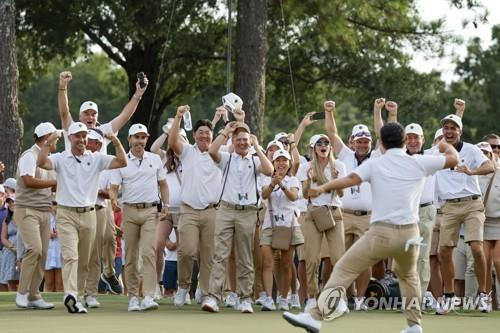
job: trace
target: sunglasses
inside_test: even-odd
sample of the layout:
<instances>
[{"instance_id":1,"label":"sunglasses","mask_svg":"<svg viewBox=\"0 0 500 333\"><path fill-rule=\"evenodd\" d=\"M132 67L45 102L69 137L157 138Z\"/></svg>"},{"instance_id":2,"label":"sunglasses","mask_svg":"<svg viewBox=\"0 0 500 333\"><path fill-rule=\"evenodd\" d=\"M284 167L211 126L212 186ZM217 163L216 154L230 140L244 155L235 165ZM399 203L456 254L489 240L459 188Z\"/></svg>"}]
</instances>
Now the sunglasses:
<instances>
[{"instance_id":1,"label":"sunglasses","mask_svg":"<svg viewBox=\"0 0 500 333\"><path fill-rule=\"evenodd\" d=\"M357 133L352 136L354 137L371 137L371 134L369 132L365 131L360 131L362 132L357 132Z\"/></svg>"},{"instance_id":2,"label":"sunglasses","mask_svg":"<svg viewBox=\"0 0 500 333\"><path fill-rule=\"evenodd\" d=\"M280 139L279 143L280 142L284 145L290 145L290 141L289 140L285 140L281 141Z\"/></svg>"},{"instance_id":3,"label":"sunglasses","mask_svg":"<svg viewBox=\"0 0 500 333\"><path fill-rule=\"evenodd\" d=\"M500 149L500 145L494 144L490 144L490 147L493 149Z\"/></svg>"},{"instance_id":4,"label":"sunglasses","mask_svg":"<svg viewBox=\"0 0 500 333\"><path fill-rule=\"evenodd\" d=\"M325 140L321 140L317 142L316 145L317 146L329 146L330 144L330 142Z\"/></svg>"}]
</instances>

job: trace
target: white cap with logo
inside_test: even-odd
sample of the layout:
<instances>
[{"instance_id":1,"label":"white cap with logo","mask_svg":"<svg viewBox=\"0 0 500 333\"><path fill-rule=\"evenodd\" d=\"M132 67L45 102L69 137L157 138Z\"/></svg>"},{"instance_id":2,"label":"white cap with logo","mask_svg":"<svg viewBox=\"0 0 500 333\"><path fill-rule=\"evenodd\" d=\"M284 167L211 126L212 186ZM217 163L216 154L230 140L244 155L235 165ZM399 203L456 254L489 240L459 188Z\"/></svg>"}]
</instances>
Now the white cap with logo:
<instances>
[{"instance_id":1,"label":"white cap with logo","mask_svg":"<svg viewBox=\"0 0 500 333\"><path fill-rule=\"evenodd\" d=\"M104 140L104 138L101 131L93 128L90 128L89 130L88 139L91 140L96 140L102 143Z\"/></svg>"},{"instance_id":2,"label":"white cap with logo","mask_svg":"<svg viewBox=\"0 0 500 333\"><path fill-rule=\"evenodd\" d=\"M274 140L278 141L283 138L288 138L288 134L284 132L279 132L281 133L277 133L274 138Z\"/></svg>"},{"instance_id":3,"label":"white cap with logo","mask_svg":"<svg viewBox=\"0 0 500 333\"><path fill-rule=\"evenodd\" d=\"M438 128L440 129L436 130L435 134L434 139L435 140L442 136L443 136L443 132L442 128Z\"/></svg>"},{"instance_id":4,"label":"white cap with logo","mask_svg":"<svg viewBox=\"0 0 500 333\"><path fill-rule=\"evenodd\" d=\"M354 141L358 139L365 138L371 140L372 140L370 131L369 130L367 126L363 124L358 124L354 126L353 125L352 133L351 135Z\"/></svg>"},{"instance_id":5,"label":"white cap with logo","mask_svg":"<svg viewBox=\"0 0 500 333\"><path fill-rule=\"evenodd\" d=\"M490 152L491 154L492 150L492 149L489 143L482 141L484 142L480 142L475 145L480 149L480 150Z\"/></svg>"},{"instance_id":6,"label":"white cap with logo","mask_svg":"<svg viewBox=\"0 0 500 333\"><path fill-rule=\"evenodd\" d=\"M86 125L80 122L74 122L69 126L68 131L68 135L72 135L81 132L88 132L88 129Z\"/></svg>"},{"instance_id":7,"label":"white cap with logo","mask_svg":"<svg viewBox=\"0 0 500 333\"><path fill-rule=\"evenodd\" d=\"M132 136L139 133L145 133L148 137L149 135L148 130L146 126L138 123L139 124L133 124L129 129L128 135L131 136Z\"/></svg>"},{"instance_id":8,"label":"white cap with logo","mask_svg":"<svg viewBox=\"0 0 500 333\"><path fill-rule=\"evenodd\" d=\"M278 148L278 149L282 150L284 149L283 145L280 141L276 140L274 140L270 141L267 145L266 150L270 150L268 149L273 146L277 146Z\"/></svg>"},{"instance_id":9,"label":"white cap with logo","mask_svg":"<svg viewBox=\"0 0 500 333\"><path fill-rule=\"evenodd\" d=\"M405 134L415 134L421 136L423 136L424 135L422 127L419 124L415 123L411 123L405 127Z\"/></svg>"},{"instance_id":10,"label":"white cap with logo","mask_svg":"<svg viewBox=\"0 0 500 333\"><path fill-rule=\"evenodd\" d=\"M291 156L289 152L283 149L281 149L274 152L273 157L273 161L280 157L284 157L289 160L291 160Z\"/></svg>"},{"instance_id":11,"label":"white cap with logo","mask_svg":"<svg viewBox=\"0 0 500 333\"><path fill-rule=\"evenodd\" d=\"M443 126L445 122L450 121L454 123L461 129L462 129L462 119L458 116L454 114L451 114L441 119L440 124Z\"/></svg>"},{"instance_id":12,"label":"white cap with logo","mask_svg":"<svg viewBox=\"0 0 500 333\"><path fill-rule=\"evenodd\" d=\"M98 107L96 103L91 101L87 101L83 103L82 103L80 107L80 113L81 113L87 110L93 110L97 112L98 112Z\"/></svg>"},{"instance_id":13,"label":"white cap with logo","mask_svg":"<svg viewBox=\"0 0 500 333\"><path fill-rule=\"evenodd\" d=\"M42 137L48 134L50 134L56 131L57 130L53 124L49 122L44 122L42 123L41 123L35 127L34 133L37 137L38 138Z\"/></svg>"},{"instance_id":14,"label":"white cap with logo","mask_svg":"<svg viewBox=\"0 0 500 333\"><path fill-rule=\"evenodd\" d=\"M324 134L316 134L318 135L313 135L310 140L309 145L309 146L314 147L319 140L322 139L322 138L327 140L330 141L328 136Z\"/></svg>"}]
</instances>

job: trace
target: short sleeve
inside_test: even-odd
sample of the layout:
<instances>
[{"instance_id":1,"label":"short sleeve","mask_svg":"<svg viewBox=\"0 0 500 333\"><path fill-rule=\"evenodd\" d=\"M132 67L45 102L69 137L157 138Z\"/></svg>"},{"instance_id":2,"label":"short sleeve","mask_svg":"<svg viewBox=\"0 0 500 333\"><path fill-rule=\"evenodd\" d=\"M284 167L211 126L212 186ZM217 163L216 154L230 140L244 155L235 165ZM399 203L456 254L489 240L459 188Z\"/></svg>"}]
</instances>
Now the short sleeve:
<instances>
[{"instance_id":1,"label":"short sleeve","mask_svg":"<svg viewBox=\"0 0 500 333\"><path fill-rule=\"evenodd\" d=\"M473 162L471 166L473 169L480 167L484 162L488 161L488 159L477 146L472 146Z\"/></svg>"},{"instance_id":2,"label":"short sleeve","mask_svg":"<svg viewBox=\"0 0 500 333\"><path fill-rule=\"evenodd\" d=\"M194 147L192 145L182 142L182 151L179 157L179 158L181 161L182 162L187 156L192 149L194 149Z\"/></svg>"},{"instance_id":3,"label":"short sleeve","mask_svg":"<svg viewBox=\"0 0 500 333\"><path fill-rule=\"evenodd\" d=\"M337 157L337 159L345 160L345 159L349 157L349 155L354 154L354 152L350 149L343 143L342 144L342 148L340 152Z\"/></svg>"},{"instance_id":4,"label":"short sleeve","mask_svg":"<svg viewBox=\"0 0 500 333\"><path fill-rule=\"evenodd\" d=\"M306 181L307 179L307 171L310 165L310 163L304 163L306 164L301 164L297 173L297 176L296 176L299 181Z\"/></svg>"},{"instance_id":5,"label":"short sleeve","mask_svg":"<svg viewBox=\"0 0 500 333\"><path fill-rule=\"evenodd\" d=\"M341 178L346 176L346 167L344 163L338 160L336 160L336 167L339 172L338 178Z\"/></svg>"},{"instance_id":6,"label":"short sleeve","mask_svg":"<svg viewBox=\"0 0 500 333\"><path fill-rule=\"evenodd\" d=\"M430 175L444 168L444 167L446 160L445 156L438 156L426 155L422 156L418 156L425 170L426 175Z\"/></svg>"},{"instance_id":7,"label":"short sleeve","mask_svg":"<svg viewBox=\"0 0 500 333\"><path fill-rule=\"evenodd\" d=\"M120 185L122 182L122 176L120 170L121 169L112 169L114 170L110 170L109 176L109 180L110 184L115 185Z\"/></svg>"},{"instance_id":8,"label":"short sleeve","mask_svg":"<svg viewBox=\"0 0 500 333\"><path fill-rule=\"evenodd\" d=\"M36 163L35 156L31 153L25 153L20 159L18 163L19 173L20 176L28 176L35 177L36 169Z\"/></svg>"},{"instance_id":9,"label":"short sleeve","mask_svg":"<svg viewBox=\"0 0 500 333\"><path fill-rule=\"evenodd\" d=\"M108 122L108 123L103 124L98 127L98 128L104 135L113 133L114 134L116 135L117 132L113 132L112 122Z\"/></svg>"},{"instance_id":10,"label":"short sleeve","mask_svg":"<svg viewBox=\"0 0 500 333\"><path fill-rule=\"evenodd\" d=\"M111 163L115 157L111 155L108 155L100 153L95 153L95 155L98 159L99 163L99 168L101 171L109 168Z\"/></svg>"},{"instance_id":11,"label":"short sleeve","mask_svg":"<svg viewBox=\"0 0 500 333\"><path fill-rule=\"evenodd\" d=\"M223 171L225 169L230 157L230 153L226 152L220 152L221 158L218 164L216 165ZM257 165L256 166L257 168Z\"/></svg>"},{"instance_id":12,"label":"short sleeve","mask_svg":"<svg viewBox=\"0 0 500 333\"><path fill-rule=\"evenodd\" d=\"M297 177L290 177L288 181L288 187L291 188L295 188L300 189L300 183Z\"/></svg>"},{"instance_id":13,"label":"short sleeve","mask_svg":"<svg viewBox=\"0 0 500 333\"><path fill-rule=\"evenodd\" d=\"M259 185L260 191L266 186L270 185L271 183L271 177L265 176L267 177L260 177L260 180L258 181Z\"/></svg>"},{"instance_id":14,"label":"short sleeve","mask_svg":"<svg viewBox=\"0 0 500 333\"><path fill-rule=\"evenodd\" d=\"M156 160L156 164L158 165L157 170L157 181L161 181L166 180L167 177L165 169L161 160L159 157L160 156L155 155L154 157Z\"/></svg>"},{"instance_id":15,"label":"short sleeve","mask_svg":"<svg viewBox=\"0 0 500 333\"><path fill-rule=\"evenodd\" d=\"M256 173L257 175L261 174L261 163L260 158L253 156L250 157L252 158L254 163L255 163L255 167Z\"/></svg>"},{"instance_id":16,"label":"short sleeve","mask_svg":"<svg viewBox=\"0 0 500 333\"><path fill-rule=\"evenodd\" d=\"M369 160L363 163L352 172L356 174L361 178L362 182L370 182L371 178L371 173L372 168L373 160Z\"/></svg>"},{"instance_id":17,"label":"short sleeve","mask_svg":"<svg viewBox=\"0 0 500 333\"><path fill-rule=\"evenodd\" d=\"M59 163L62 157L61 153L55 153L57 154L52 154L47 157L51 160L52 164L52 170L56 170L57 172L59 165Z\"/></svg>"}]
</instances>

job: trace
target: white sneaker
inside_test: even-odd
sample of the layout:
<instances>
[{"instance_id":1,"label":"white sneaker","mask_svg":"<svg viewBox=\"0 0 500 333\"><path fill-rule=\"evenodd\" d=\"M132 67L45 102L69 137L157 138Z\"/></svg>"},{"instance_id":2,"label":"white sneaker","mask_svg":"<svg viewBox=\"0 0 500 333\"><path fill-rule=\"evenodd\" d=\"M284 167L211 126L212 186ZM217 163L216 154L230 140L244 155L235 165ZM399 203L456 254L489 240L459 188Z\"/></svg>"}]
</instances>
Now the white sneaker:
<instances>
[{"instance_id":1,"label":"white sneaker","mask_svg":"<svg viewBox=\"0 0 500 333\"><path fill-rule=\"evenodd\" d=\"M263 305L267 298L267 293L265 292L260 292L259 295L258 299L255 302L256 305Z\"/></svg>"},{"instance_id":2,"label":"white sneaker","mask_svg":"<svg viewBox=\"0 0 500 333\"><path fill-rule=\"evenodd\" d=\"M443 296L443 298L441 304L437 307L436 312L436 314L440 315L444 315L450 312L450 311L454 311L456 296L450 297Z\"/></svg>"},{"instance_id":3,"label":"white sneaker","mask_svg":"<svg viewBox=\"0 0 500 333\"><path fill-rule=\"evenodd\" d=\"M128 311L131 312L136 311L140 311L141 309L139 304L139 300L136 296L132 296L129 301L128 307Z\"/></svg>"},{"instance_id":4,"label":"white sneaker","mask_svg":"<svg viewBox=\"0 0 500 333\"><path fill-rule=\"evenodd\" d=\"M217 304L217 300L213 297L211 296L207 296L203 301L202 305L202 309L203 311L212 312L219 312L219 308Z\"/></svg>"},{"instance_id":5,"label":"white sneaker","mask_svg":"<svg viewBox=\"0 0 500 333\"><path fill-rule=\"evenodd\" d=\"M200 288L197 288L195 292L195 300L196 304L201 304L202 300L202 293Z\"/></svg>"},{"instance_id":6,"label":"white sneaker","mask_svg":"<svg viewBox=\"0 0 500 333\"><path fill-rule=\"evenodd\" d=\"M70 293L65 295L64 300L63 302L69 313L87 313L87 309L85 308L81 302L77 301L77 297L73 294Z\"/></svg>"},{"instance_id":7,"label":"white sneaker","mask_svg":"<svg viewBox=\"0 0 500 333\"><path fill-rule=\"evenodd\" d=\"M262 304L262 306L261 310L264 311L275 311L276 309L276 307L272 297L270 296L268 297L266 296Z\"/></svg>"},{"instance_id":8,"label":"white sneaker","mask_svg":"<svg viewBox=\"0 0 500 333\"><path fill-rule=\"evenodd\" d=\"M246 299L239 304L239 309L241 313L253 313L253 310L252 305L250 300Z\"/></svg>"},{"instance_id":9,"label":"white sneaker","mask_svg":"<svg viewBox=\"0 0 500 333\"><path fill-rule=\"evenodd\" d=\"M174 301L174 305L178 307L182 307L185 303L186 305L186 298L189 297L189 290L187 289L181 288L179 287L175 295Z\"/></svg>"},{"instance_id":10,"label":"white sneaker","mask_svg":"<svg viewBox=\"0 0 500 333\"><path fill-rule=\"evenodd\" d=\"M478 310L484 313L488 313L491 312L490 306L491 308L491 302L490 295L485 293L480 292L477 297L478 299L477 305L478 303Z\"/></svg>"},{"instance_id":11,"label":"white sneaker","mask_svg":"<svg viewBox=\"0 0 500 333\"><path fill-rule=\"evenodd\" d=\"M315 298L308 298L306 302L305 309L304 307L304 312L308 313L311 310L316 307L317 307L317 302Z\"/></svg>"},{"instance_id":12,"label":"white sneaker","mask_svg":"<svg viewBox=\"0 0 500 333\"><path fill-rule=\"evenodd\" d=\"M282 311L287 311L289 310L288 299L283 297L280 298L279 306L279 310Z\"/></svg>"},{"instance_id":13,"label":"white sneaker","mask_svg":"<svg viewBox=\"0 0 500 333\"><path fill-rule=\"evenodd\" d=\"M365 301L365 297L355 297L355 311L367 311L368 309L368 308Z\"/></svg>"},{"instance_id":14,"label":"white sneaker","mask_svg":"<svg viewBox=\"0 0 500 333\"><path fill-rule=\"evenodd\" d=\"M140 309L145 311L148 310L153 310L158 309L159 305L154 301L153 297L149 296L145 296L142 301L140 307Z\"/></svg>"},{"instance_id":15,"label":"white sneaker","mask_svg":"<svg viewBox=\"0 0 500 333\"><path fill-rule=\"evenodd\" d=\"M311 333L319 333L321 328L322 322L315 319L308 313L303 313L295 314L288 312L283 312L283 318L292 325L296 327L300 327Z\"/></svg>"},{"instance_id":16,"label":"white sneaker","mask_svg":"<svg viewBox=\"0 0 500 333\"><path fill-rule=\"evenodd\" d=\"M154 301L158 301L161 300L163 295L161 286L159 285L161 284L157 284L153 298Z\"/></svg>"},{"instance_id":17,"label":"white sneaker","mask_svg":"<svg viewBox=\"0 0 500 333\"><path fill-rule=\"evenodd\" d=\"M86 314L87 314L88 311L81 302L77 302L76 304L75 302L75 307L77 310L77 312L75 313Z\"/></svg>"},{"instance_id":18,"label":"white sneaker","mask_svg":"<svg viewBox=\"0 0 500 333\"><path fill-rule=\"evenodd\" d=\"M54 304L50 303L47 302L40 298L40 299L33 301L29 301L27 307L31 309L40 309L44 310L48 309L52 309L54 308Z\"/></svg>"},{"instance_id":19,"label":"white sneaker","mask_svg":"<svg viewBox=\"0 0 500 333\"><path fill-rule=\"evenodd\" d=\"M16 301L16 306L20 308L27 308L28 306L29 301L28 300L28 293L23 294L19 293L16 293L16 298L15 303Z\"/></svg>"},{"instance_id":20,"label":"white sneaker","mask_svg":"<svg viewBox=\"0 0 500 333\"><path fill-rule=\"evenodd\" d=\"M291 308L294 309L299 309L301 308L300 299L298 294L291 294L290 296L290 300Z\"/></svg>"},{"instance_id":21,"label":"white sneaker","mask_svg":"<svg viewBox=\"0 0 500 333\"><path fill-rule=\"evenodd\" d=\"M416 325L406 327L405 329L400 332L401 333L422 333L423 331L421 327L421 326L416 324Z\"/></svg>"},{"instance_id":22,"label":"white sneaker","mask_svg":"<svg viewBox=\"0 0 500 333\"><path fill-rule=\"evenodd\" d=\"M437 306L438 302L437 301L434 297L432 293L430 291L426 291L424 296L423 299L423 303L422 310L428 309L437 310Z\"/></svg>"},{"instance_id":23,"label":"white sneaker","mask_svg":"<svg viewBox=\"0 0 500 333\"><path fill-rule=\"evenodd\" d=\"M225 306L227 307L231 307L236 310L238 309L239 298L237 294L233 292L230 292L227 296L225 300Z\"/></svg>"},{"instance_id":24,"label":"white sneaker","mask_svg":"<svg viewBox=\"0 0 500 333\"><path fill-rule=\"evenodd\" d=\"M100 304L96 298L96 297L88 295L88 296L85 297L85 303L88 308L97 308L101 305Z\"/></svg>"}]
</instances>

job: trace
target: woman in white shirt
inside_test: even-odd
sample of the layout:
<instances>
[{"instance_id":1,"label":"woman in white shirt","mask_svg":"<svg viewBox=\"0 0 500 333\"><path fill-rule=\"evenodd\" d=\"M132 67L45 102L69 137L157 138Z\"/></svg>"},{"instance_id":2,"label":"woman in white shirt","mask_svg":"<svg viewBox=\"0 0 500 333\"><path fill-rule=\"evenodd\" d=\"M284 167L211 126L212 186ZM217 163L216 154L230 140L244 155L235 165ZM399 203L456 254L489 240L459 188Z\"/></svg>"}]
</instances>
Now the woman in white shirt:
<instances>
[{"instance_id":1,"label":"woman in white shirt","mask_svg":"<svg viewBox=\"0 0 500 333\"><path fill-rule=\"evenodd\" d=\"M279 310L288 310L288 304L287 295L290 288L291 268L295 246L303 244L304 240L297 219L297 209L296 202L298 198L299 184L298 178L288 175L291 165L291 156L287 151L280 149L273 154L273 164L275 171L274 175L263 180L262 189L262 199L266 201L267 208L262 229L260 243L263 255L263 283L267 297L262 306L262 311L270 311L276 309L271 295L273 283L273 251L280 251L277 285L280 297Z\"/></svg>"},{"instance_id":2,"label":"woman in white shirt","mask_svg":"<svg viewBox=\"0 0 500 333\"><path fill-rule=\"evenodd\" d=\"M174 153L172 149L168 148L167 151L160 149L168 137L168 131L169 129L168 124L163 127L164 132L155 141L151 147L151 152L159 155L162 160L165 169L167 173L167 182L169 189L169 208L166 220L160 220L157 226L156 266L158 282L155 294L155 300L161 299L163 295L161 288L163 282L162 280L164 268L164 250L169 236L173 228L177 229L177 224L180 210L181 200L182 167L179 159ZM185 132L182 128L179 134L180 139L184 142L189 143Z\"/></svg>"},{"instance_id":3,"label":"woman in white shirt","mask_svg":"<svg viewBox=\"0 0 500 333\"><path fill-rule=\"evenodd\" d=\"M315 188L333 179L345 176L346 170L344 163L334 159L331 145L328 136L322 134L314 137L311 143L313 147L312 161L302 165L297 176L302 183L303 196L309 202L303 227L305 239L305 253L308 299L306 303L306 312L316 305L316 298L319 293L318 281L316 275L320 263L321 243L323 236L326 236L332 267L338 261L345 251L344 236L340 199L343 195L342 191L334 191L315 198L308 198L308 192L310 188Z\"/></svg>"}]
</instances>

